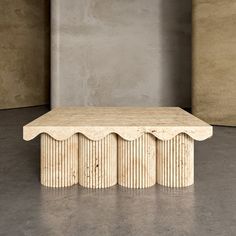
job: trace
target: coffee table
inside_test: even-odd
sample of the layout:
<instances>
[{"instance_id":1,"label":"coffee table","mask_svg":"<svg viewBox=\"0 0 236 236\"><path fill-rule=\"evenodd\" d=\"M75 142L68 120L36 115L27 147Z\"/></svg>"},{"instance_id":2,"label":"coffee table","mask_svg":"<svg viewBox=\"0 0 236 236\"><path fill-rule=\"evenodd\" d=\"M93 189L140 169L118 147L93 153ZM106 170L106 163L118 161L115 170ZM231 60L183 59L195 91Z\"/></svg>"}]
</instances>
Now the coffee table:
<instances>
[{"instance_id":1,"label":"coffee table","mask_svg":"<svg viewBox=\"0 0 236 236\"><path fill-rule=\"evenodd\" d=\"M178 107L68 107L64 108L56 108L23 127L23 138L28 141L34 138L38 135L41 135L41 183L46 186L51 187L62 187L71 186L78 183L83 186L89 188L105 188L117 184L130 188L144 188L149 187L157 183L169 187L185 187L194 184L194 140L202 141L212 136L213 130L212 126L204 122Z\"/></svg>"}]
</instances>

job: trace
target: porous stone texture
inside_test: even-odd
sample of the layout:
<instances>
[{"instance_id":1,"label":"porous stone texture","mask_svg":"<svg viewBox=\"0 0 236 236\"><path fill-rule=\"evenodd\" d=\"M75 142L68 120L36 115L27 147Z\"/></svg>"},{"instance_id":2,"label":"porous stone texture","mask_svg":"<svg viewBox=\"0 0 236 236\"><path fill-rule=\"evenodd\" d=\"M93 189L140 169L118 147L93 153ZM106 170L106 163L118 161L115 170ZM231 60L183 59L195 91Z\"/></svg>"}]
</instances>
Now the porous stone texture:
<instances>
[{"instance_id":1,"label":"porous stone texture","mask_svg":"<svg viewBox=\"0 0 236 236\"><path fill-rule=\"evenodd\" d=\"M194 182L194 140L186 134L182 133L172 139L163 141L157 139L157 183L169 187L186 187L192 185Z\"/></svg>"},{"instance_id":2,"label":"porous stone texture","mask_svg":"<svg viewBox=\"0 0 236 236\"><path fill-rule=\"evenodd\" d=\"M78 158L79 160L78 151L78 134L73 135L69 139L61 141L56 140L46 134L41 134L41 159L40 163L41 167L41 175L40 173L41 184L48 187L64 187L71 186L78 183Z\"/></svg>"},{"instance_id":3,"label":"porous stone texture","mask_svg":"<svg viewBox=\"0 0 236 236\"><path fill-rule=\"evenodd\" d=\"M192 138L199 141L204 140L212 136L213 132L213 127L189 113L178 107L68 107L66 108L56 108L44 115L36 119L23 127L23 138L28 141L34 138L41 133L46 133L56 140L64 140L77 133L83 134L88 138L92 140L99 140L112 133L115 133L124 139L131 141L146 133L149 133L161 140L168 140L181 133L186 133Z\"/></svg>"},{"instance_id":4,"label":"porous stone texture","mask_svg":"<svg viewBox=\"0 0 236 236\"><path fill-rule=\"evenodd\" d=\"M193 114L211 124L236 126L236 85L235 81L236 75L236 33L235 29L236 15L236 2L231 0L194 0L193 3L193 80L193 93L192 102Z\"/></svg>"},{"instance_id":5,"label":"porous stone texture","mask_svg":"<svg viewBox=\"0 0 236 236\"><path fill-rule=\"evenodd\" d=\"M49 103L49 59L50 51L49 30L50 26L49 19L49 8L50 2L47 0L32 0L28 1L22 0L1 0L0 5L0 88L0 108L10 108L40 105Z\"/></svg>"},{"instance_id":6,"label":"porous stone texture","mask_svg":"<svg viewBox=\"0 0 236 236\"><path fill-rule=\"evenodd\" d=\"M157 176L157 182L165 186L172 187L184 187L193 184L194 177L193 146L193 139L199 140L203 140L212 136L213 131L211 126L183 110L177 107L161 107L157 108L149 107L132 108L124 107L74 107L69 108L56 108L23 127L23 138L26 140L34 139L38 134L42 134L41 151L42 168L41 183L47 186L58 187L70 186L77 182L78 158L79 160L79 184L85 187L92 188L104 188L114 186L117 182L117 176L119 185L131 188L144 188L155 185ZM72 137L78 137L79 133L79 140Z\"/></svg>"},{"instance_id":7,"label":"porous stone texture","mask_svg":"<svg viewBox=\"0 0 236 236\"><path fill-rule=\"evenodd\" d=\"M52 54L51 68L52 76L52 107L84 105L105 106L173 106L190 107L191 54L191 0L128 0L124 1L114 0L72 0L68 1L62 0L52 0L51 4Z\"/></svg>"},{"instance_id":8,"label":"porous stone texture","mask_svg":"<svg viewBox=\"0 0 236 236\"><path fill-rule=\"evenodd\" d=\"M152 134L145 134L132 141L127 141L118 136L118 184L119 184L125 187L132 188L146 188L152 186L157 183L156 182L156 139Z\"/></svg>"},{"instance_id":9,"label":"porous stone texture","mask_svg":"<svg viewBox=\"0 0 236 236\"><path fill-rule=\"evenodd\" d=\"M110 187L117 184L117 135L113 133L108 135L102 139L97 141L91 140L87 138L83 135L79 133L79 184L84 187L91 188L105 188Z\"/></svg>"}]
</instances>

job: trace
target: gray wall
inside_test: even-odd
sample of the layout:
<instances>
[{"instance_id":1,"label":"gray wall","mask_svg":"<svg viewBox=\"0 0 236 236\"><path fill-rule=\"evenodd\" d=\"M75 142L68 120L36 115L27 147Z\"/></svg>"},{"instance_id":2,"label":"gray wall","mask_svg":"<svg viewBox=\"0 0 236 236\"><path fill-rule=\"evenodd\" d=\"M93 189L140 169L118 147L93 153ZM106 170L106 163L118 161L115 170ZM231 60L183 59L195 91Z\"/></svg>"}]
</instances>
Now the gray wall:
<instances>
[{"instance_id":1,"label":"gray wall","mask_svg":"<svg viewBox=\"0 0 236 236\"><path fill-rule=\"evenodd\" d=\"M49 25L50 19L50 5L48 0L1 0L0 3L0 109L40 105L49 103L50 57L49 59L50 51L50 29Z\"/></svg>"},{"instance_id":2,"label":"gray wall","mask_svg":"<svg viewBox=\"0 0 236 236\"><path fill-rule=\"evenodd\" d=\"M52 107L72 105L119 106L173 106L190 107L191 83L191 0L77 0L51 0L52 21L51 25L52 29L51 86L51 95Z\"/></svg>"}]
</instances>

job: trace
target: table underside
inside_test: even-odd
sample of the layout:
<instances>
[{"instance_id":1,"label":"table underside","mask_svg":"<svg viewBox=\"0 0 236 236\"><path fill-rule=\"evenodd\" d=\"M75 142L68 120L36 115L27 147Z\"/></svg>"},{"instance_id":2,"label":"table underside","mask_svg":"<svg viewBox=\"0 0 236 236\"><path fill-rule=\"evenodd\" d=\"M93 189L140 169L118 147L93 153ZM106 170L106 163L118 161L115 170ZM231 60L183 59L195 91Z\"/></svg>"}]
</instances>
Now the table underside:
<instances>
[{"instance_id":1,"label":"table underside","mask_svg":"<svg viewBox=\"0 0 236 236\"><path fill-rule=\"evenodd\" d=\"M65 140L60 141L53 138L44 132L41 136L41 183L46 186L51 187L65 187L77 184L89 188L106 188L118 184L125 187L132 188L144 188L152 186L157 183L169 187L184 187L194 184L194 140L188 135L184 133L180 133L170 140L162 140L158 139L152 134L146 133L131 141L125 140L114 132L99 140L91 140L82 134L78 133Z\"/></svg>"}]
</instances>

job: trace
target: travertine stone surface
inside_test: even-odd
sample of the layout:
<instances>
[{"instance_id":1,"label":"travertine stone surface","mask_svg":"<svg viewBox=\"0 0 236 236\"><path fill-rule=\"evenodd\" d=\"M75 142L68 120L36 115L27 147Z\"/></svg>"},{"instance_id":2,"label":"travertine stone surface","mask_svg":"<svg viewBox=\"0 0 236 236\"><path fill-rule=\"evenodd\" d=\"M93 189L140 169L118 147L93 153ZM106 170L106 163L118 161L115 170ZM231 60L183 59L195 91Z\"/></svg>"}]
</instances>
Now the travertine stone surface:
<instances>
[{"instance_id":1,"label":"travertine stone surface","mask_svg":"<svg viewBox=\"0 0 236 236\"><path fill-rule=\"evenodd\" d=\"M132 141L127 141L119 137L118 140L118 184L119 184L125 187L132 188L144 188L149 187L156 184L156 139L153 135L149 134L145 134L140 137Z\"/></svg>"},{"instance_id":2,"label":"travertine stone surface","mask_svg":"<svg viewBox=\"0 0 236 236\"><path fill-rule=\"evenodd\" d=\"M191 0L185 0L57 0L51 0L51 37L52 41L51 52L51 91L52 99L51 103L53 108L61 106L174 106L190 107L191 93Z\"/></svg>"},{"instance_id":3,"label":"travertine stone surface","mask_svg":"<svg viewBox=\"0 0 236 236\"><path fill-rule=\"evenodd\" d=\"M49 103L50 59L50 1L46 0L1 0L0 3L0 109L22 107L40 105Z\"/></svg>"},{"instance_id":4,"label":"travertine stone surface","mask_svg":"<svg viewBox=\"0 0 236 236\"><path fill-rule=\"evenodd\" d=\"M185 133L195 140L203 140L212 136L212 128L211 126L178 107L151 107L147 108L141 107L74 107L70 108L62 108L54 109L25 126L24 127L24 140L30 140L42 133L46 133L57 140L64 140L77 133L81 133L92 140L99 140L111 133L115 133L127 140L133 140L145 133L149 133L161 140L168 140L180 133Z\"/></svg>"},{"instance_id":5,"label":"travertine stone surface","mask_svg":"<svg viewBox=\"0 0 236 236\"><path fill-rule=\"evenodd\" d=\"M72 136L66 140L62 141L55 140L46 134L41 134L41 184L50 187L64 187L71 186L78 183L78 133Z\"/></svg>"},{"instance_id":6,"label":"travertine stone surface","mask_svg":"<svg viewBox=\"0 0 236 236\"><path fill-rule=\"evenodd\" d=\"M236 2L233 0L193 0L193 82L192 80L193 90L192 102L193 114L211 124L236 126L236 41L236 32L235 28L236 16Z\"/></svg>"},{"instance_id":7,"label":"travertine stone surface","mask_svg":"<svg viewBox=\"0 0 236 236\"><path fill-rule=\"evenodd\" d=\"M138 107L73 107L69 108L56 108L25 126L23 131L24 139L29 141L41 133L41 157L42 161L41 168L41 183L47 186L58 187L70 186L78 182L78 172L79 174L79 182L82 186L90 188L105 188L116 184L118 180L120 185L132 188L143 188L151 186L157 182L165 186L172 187L182 187L192 185L194 180L193 141L206 139L212 136L212 127L189 113L177 107L148 107L150 108Z\"/></svg>"},{"instance_id":8,"label":"travertine stone surface","mask_svg":"<svg viewBox=\"0 0 236 236\"><path fill-rule=\"evenodd\" d=\"M157 183L169 187L185 187L194 184L194 140L186 134L179 134L172 139L165 141L157 140Z\"/></svg>"},{"instance_id":9,"label":"travertine stone surface","mask_svg":"<svg viewBox=\"0 0 236 236\"><path fill-rule=\"evenodd\" d=\"M104 188L112 186L117 184L117 134L110 134L101 140L95 141L87 139L83 134L79 134L79 184L85 187L90 188Z\"/></svg>"}]
</instances>

